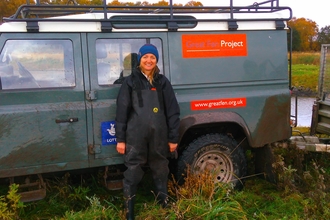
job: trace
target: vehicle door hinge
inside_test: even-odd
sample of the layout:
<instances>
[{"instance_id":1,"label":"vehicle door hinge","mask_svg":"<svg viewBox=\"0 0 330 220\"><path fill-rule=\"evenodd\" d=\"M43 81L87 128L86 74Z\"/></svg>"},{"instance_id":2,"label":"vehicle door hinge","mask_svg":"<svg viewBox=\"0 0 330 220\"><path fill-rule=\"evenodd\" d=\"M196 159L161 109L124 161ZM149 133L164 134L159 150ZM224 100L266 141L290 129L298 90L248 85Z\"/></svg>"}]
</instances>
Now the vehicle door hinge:
<instances>
[{"instance_id":1,"label":"vehicle door hinge","mask_svg":"<svg viewBox=\"0 0 330 220\"><path fill-rule=\"evenodd\" d=\"M89 90L91 91L86 91L86 98L88 101L92 101L97 99L97 91L93 90Z\"/></svg>"},{"instance_id":2,"label":"vehicle door hinge","mask_svg":"<svg viewBox=\"0 0 330 220\"><path fill-rule=\"evenodd\" d=\"M88 150L89 154L93 154L92 155L96 154L100 154L101 152L101 146L99 145L95 145L91 144L88 146Z\"/></svg>"}]
</instances>

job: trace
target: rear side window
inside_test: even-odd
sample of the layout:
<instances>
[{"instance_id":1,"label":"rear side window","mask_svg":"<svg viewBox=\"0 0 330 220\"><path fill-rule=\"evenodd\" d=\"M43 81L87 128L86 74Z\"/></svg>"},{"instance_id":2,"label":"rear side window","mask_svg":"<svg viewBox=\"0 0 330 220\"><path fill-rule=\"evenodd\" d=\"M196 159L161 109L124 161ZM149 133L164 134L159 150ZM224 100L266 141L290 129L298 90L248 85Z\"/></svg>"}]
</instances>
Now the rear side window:
<instances>
[{"instance_id":1,"label":"rear side window","mask_svg":"<svg viewBox=\"0 0 330 220\"><path fill-rule=\"evenodd\" d=\"M137 67L139 64L137 60L137 54L141 46L147 43L153 44L157 47L159 55L159 59L157 65L160 69L160 73L163 74L162 44L160 38L150 38L146 39L140 38L142 39L96 39L96 57L98 80L98 84L102 85L121 84L127 76L131 74L133 69Z\"/></svg>"},{"instance_id":2,"label":"rear side window","mask_svg":"<svg viewBox=\"0 0 330 220\"><path fill-rule=\"evenodd\" d=\"M73 48L71 40L8 40L1 51L0 58L0 80L2 90L32 89L45 88L52 88L75 87L75 77L73 59Z\"/></svg>"}]
</instances>

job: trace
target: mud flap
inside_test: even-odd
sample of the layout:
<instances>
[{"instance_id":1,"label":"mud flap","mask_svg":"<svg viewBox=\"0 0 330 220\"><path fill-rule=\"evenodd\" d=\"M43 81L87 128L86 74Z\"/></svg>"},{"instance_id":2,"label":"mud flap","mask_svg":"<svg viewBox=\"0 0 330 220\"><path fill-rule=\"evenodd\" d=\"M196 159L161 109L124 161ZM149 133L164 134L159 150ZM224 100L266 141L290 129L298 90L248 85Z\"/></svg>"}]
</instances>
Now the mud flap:
<instances>
[{"instance_id":1,"label":"mud flap","mask_svg":"<svg viewBox=\"0 0 330 220\"><path fill-rule=\"evenodd\" d=\"M255 173L263 173L265 179L272 183L276 183L276 175L273 168L273 163L275 163L275 155L273 149L270 144L268 144L263 147L255 149Z\"/></svg>"}]
</instances>

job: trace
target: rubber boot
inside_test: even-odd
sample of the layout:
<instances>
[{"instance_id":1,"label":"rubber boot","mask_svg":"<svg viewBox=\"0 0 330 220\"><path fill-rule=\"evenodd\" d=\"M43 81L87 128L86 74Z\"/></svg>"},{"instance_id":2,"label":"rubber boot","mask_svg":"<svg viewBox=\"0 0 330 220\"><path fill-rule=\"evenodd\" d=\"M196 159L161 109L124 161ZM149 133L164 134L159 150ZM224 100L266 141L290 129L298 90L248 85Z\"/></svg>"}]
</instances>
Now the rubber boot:
<instances>
[{"instance_id":1,"label":"rubber boot","mask_svg":"<svg viewBox=\"0 0 330 220\"><path fill-rule=\"evenodd\" d=\"M131 198L130 198L124 202L128 205L125 207L126 211L126 219L129 220L134 220L134 211L135 196Z\"/></svg>"},{"instance_id":2,"label":"rubber boot","mask_svg":"<svg viewBox=\"0 0 330 220\"><path fill-rule=\"evenodd\" d=\"M164 208L166 208L168 204L168 194L167 181L162 181L158 179L159 180L155 180L156 193L156 197L158 204L159 204Z\"/></svg>"},{"instance_id":3,"label":"rubber boot","mask_svg":"<svg viewBox=\"0 0 330 220\"><path fill-rule=\"evenodd\" d=\"M123 192L125 201L124 208L125 206L126 218L128 220L134 220L134 206L135 202L136 186L133 186L125 184L123 186Z\"/></svg>"}]
</instances>

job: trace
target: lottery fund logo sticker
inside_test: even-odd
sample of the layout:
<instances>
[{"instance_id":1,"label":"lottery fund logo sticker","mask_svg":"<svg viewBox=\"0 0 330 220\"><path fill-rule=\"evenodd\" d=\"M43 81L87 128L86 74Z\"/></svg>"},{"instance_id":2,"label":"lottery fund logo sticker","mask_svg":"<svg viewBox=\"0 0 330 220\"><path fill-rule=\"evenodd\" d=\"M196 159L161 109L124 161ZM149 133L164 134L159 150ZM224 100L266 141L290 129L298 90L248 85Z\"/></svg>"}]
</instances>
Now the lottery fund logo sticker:
<instances>
[{"instance_id":1,"label":"lottery fund logo sticker","mask_svg":"<svg viewBox=\"0 0 330 220\"><path fill-rule=\"evenodd\" d=\"M247 56L247 45L246 34L210 34L206 35L182 35L182 50L183 58L202 58L215 57L238 56Z\"/></svg>"},{"instance_id":2,"label":"lottery fund logo sticker","mask_svg":"<svg viewBox=\"0 0 330 220\"><path fill-rule=\"evenodd\" d=\"M116 135L115 128L115 121L107 121L105 122L101 122L102 141L102 145L106 145L117 144L116 138L115 133Z\"/></svg>"}]
</instances>

